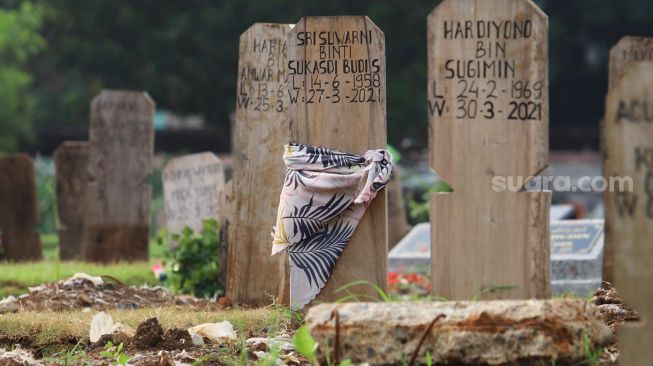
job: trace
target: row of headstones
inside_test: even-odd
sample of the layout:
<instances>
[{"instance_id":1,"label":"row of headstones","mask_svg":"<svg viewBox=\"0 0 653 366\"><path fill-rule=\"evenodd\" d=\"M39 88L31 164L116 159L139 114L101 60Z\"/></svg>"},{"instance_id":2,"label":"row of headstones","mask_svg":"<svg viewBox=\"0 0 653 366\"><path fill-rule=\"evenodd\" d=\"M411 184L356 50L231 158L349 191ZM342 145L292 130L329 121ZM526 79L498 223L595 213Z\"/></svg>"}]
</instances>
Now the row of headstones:
<instances>
[{"instance_id":1,"label":"row of headstones","mask_svg":"<svg viewBox=\"0 0 653 366\"><path fill-rule=\"evenodd\" d=\"M453 193L434 194L431 201L431 233L433 293L454 300L470 299L483 292L486 298L547 298L551 296L549 211L551 192L513 192L496 190L493 177L534 177L548 165L548 64L546 15L529 0L446 0L428 16L428 100L431 165L453 188ZM235 139L234 187L229 196L239 214L230 225L228 293L235 302L260 303L268 301L270 293L282 302L287 296L289 281L286 260L269 256L268 232L260 228L271 225L280 188L268 183L280 181L283 169L280 159L270 162L286 141L326 146L356 153L385 146L385 71L383 34L366 17L302 17L297 25L255 24L241 36ZM651 40L625 38L612 53L610 90L606 111L606 175L631 175L635 180L635 193L607 193L607 237L605 261L618 267L613 276L606 264L607 277L615 280L625 298L647 319L651 317L651 249L647 244L653 234L652 152L653 101L651 64L632 62L651 58ZM360 280L386 288L387 234L378 228L387 227L386 204L381 196L372 206L337 264L333 275L316 300L329 302L344 296L335 289ZM651 359L637 344L653 338L651 324L623 331L622 338L630 344L623 348L635 365ZM375 296L372 286L355 289L362 296ZM486 291L505 284L512 288L498 292Z\"/></svg>"},{"instance_id":2,"label":"row of headstones","mask_svg":"<svg viewBox=\"0 0 653 366\"><path fill-rule=\"evenodd\" d=\"M431 165L453 188L454 192L434 195L431 200L433 293L452 299L466 299L495 286L508 284L515 287L489 296L507 298L545 298L550 296L549 225L550 192L496 192L491 178L498 176L535 176L548 165L548 108L547 17L529 0L446 0L428 16L428 100ZM274 220L284 169L280 156L283 143L292 142L324 146L355 153L386 146L384 34L366 17L345 16L341 17L304 17L296 24L256 24L241 35L234 145L234 165L232 185L226 194L225 224L229 246L227 285L229 297L236 303L266 303L271 295L283 302L288 301L288 266L283 256L269 256L269 228ZM651 55L629 40L631 51L623 51L619 64L611 65L611 86L607 101L605 129L606 175L631 175L636 181L634 194L607 194L607 262L614 259L614 279L626 299L647 317L651 316L651 305L641 301L651 296L650 245L651 225L651 123L653 75L650 64L630 64L633 59ZM143 180L151 171L153 102L143 94L104 92L93 102L88 157L90 183L86 185L83 233L87 258L97 258L93 253L112 252L114 258L130 253L130 258L145 257L150 193ZM316 301L331 301L343 296L335 290L350 283L363 280L386 288L387 205L384 193L373 202ZM372 286L358 289L361 295L375 296ZM186 195L188 189L180 179L179 197Z\"/></svg>"},{"instance_id":3,"label":"row of headstones","mask_svg":"<svg viewBox=\"0 0 653 366\"><path fill-rule=\"evenodd\" d=\"M94 99L91 105L91 116L89 142L66 142L56 150L54 158L56 170L57 209L62 228L59 233L61 259L83 259L97 261L148 259L149 228L151 188L143 182L151 173L154 142L153 125L154 103L145 92L104 91ZM35 230L39 219L34 166L30 157L24 154L13 154L0 157L0 195L2 203L0 211L0 228L4 259L15 261L37 260L42 257L40 240Z\"/></svg>"}]
</instances>

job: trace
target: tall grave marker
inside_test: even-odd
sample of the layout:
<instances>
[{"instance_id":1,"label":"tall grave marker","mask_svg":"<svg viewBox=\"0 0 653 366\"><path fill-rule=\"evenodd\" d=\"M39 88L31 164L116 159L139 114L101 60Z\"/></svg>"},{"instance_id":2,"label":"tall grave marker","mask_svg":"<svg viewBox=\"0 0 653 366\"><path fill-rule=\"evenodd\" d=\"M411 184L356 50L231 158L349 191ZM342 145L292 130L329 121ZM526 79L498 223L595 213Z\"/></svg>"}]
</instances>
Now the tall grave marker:
<instances>
[{"instance_id":1,"label":"tall grave marker","mask_svg":"<svg viewBox=\"0 0 653 366\"><path fill-rule=\"evenodd\" d=\"M433 293L451 299L471 299L476 294L501 286L509 286L513 288L486 296L496 298L544 298L550 296L549 265L549 218L550 192L512 192L506 181L518 182L520 176L524 181L517 185L517 190L526 183L526 179L541 172L548 164L547 16L529 0L445 0L428 16L428 106L430 133L431 166L454 188L452 193L433 194L431 201Z\"/></svg>"},{"instance_id":2,"label":"tall grave marker","mask_svg":"<svg viewBox=\"0 0 653 366\"><path fill-rule=\"evenodd\" d=\"M271 256L272 241L270 231L275 222L278 202L285 171L285 166L282 159L283 145L289 142L290 136L288 114L289 104L287 82L287 45L286 36L293 25L287 24L256 23L241 35L240 42L236 115L233 135L234 151L232 190L228 197L231 215L227 225L229 249L227 284L228 295L234 303L268 304L271 296L284 303L289 302L289 287L285 256Z\"/></svg>"},{"instance_id":3,"label":"tall grave marker","mask_svg":"<svg viewBox=\"0 0 653 366\"><path fill-rule=\"evenodd\" d=\"M633 183L632 191L608 192L606 196L606 222L610 228L614 246L614 282L625 303L634 308L640 313L642 320L640 324L632 326L625 326L619 331L620 365L650 365L653 360L653 351L650 346L653 338L653 252L653 149L653 62L632 63L620 79L615 81L606 99L605 125L605 154L606 158L605 171L606 176L632 177Z\"/></svg>"},{"instance_id":4,"label":"tall grave marker","mask_svg":"<svg viewBox=\"0 0 653 366\"><path fill-rule=\"evenodd\" d=\"M84 224L86 213L86 191L89 180L88 151L88 143L79 141L66 141L56 149L54 155L56 182L57 208L61 227L58 232L59 240L59 255L62 260L83 260L83 240Z\"/></svg>"},{"instance_id":5,"label":"tall grave marker","mask_svg":"<svg viewBox=\"0 0 653 366\"><path fill-rule=\"evenodd\" d=\"M87 188L87 210L84 234L84 253L87 260L104 262L120 260L148 260L148 250L150 214L151 187L143 182L151 173L154 148L154 136L153 121L155 104L146 92L105 90L94 99L91 105L91 122L89 138L89 162L90 182Z\"/></svg>"},{"instance_id":6,"label":"tall grave marker","mask_svg":"<svg viewBox=\"0 0 653 366\"><path fill-rule=\"evenodd\" d=\"M203 228L203 220L212 219L219 221L221 212L220 207L225 184L224 179L224 168L219 158L210 152L205 152L181 157L170 160L164 168L162 176L165 201L165 210L166 228L169 233L181 234L185 227L189 227L195 232L201 232Z\"/></svg>"},{"instance_id":7,"label":"tall grave marker","mask_svg":"<svg viewBox=\"0 0 653 366\"><path fill-rule=\"evenodd\" d=\"M28 155L20 153L18 154L10 154L0 157L0 238L4 259L15 261L39 260L42 256L42 249L39 236L35 230L39 222L38 200L36 190L35 173L33 161Z\"/></svg>"},{"instance_id":8,"label":"tall grave marker","mask_svg":"<svg viewBox=\"0 0 653 366\"><path fill-rule=\"evenodd\" d=\"M362 155L366 150L386 148L386 123L385 42L383 32L366 16L339 16L335 17L303 17L289 34L288 64L292 142L314 145ZM344 251L338 260L332 275L315 301L333 301L344 296L337 289L358 280L366 280L385 290L387 279L387 210L386 191L381 191L371 203ZM377 296L371 286L360 287L354 290L360 295Z\"/></svg>"},{"instance_id":9,"label":"tall grave marker","mask_svg":"<svg viewBox=\"0 0 653 366\"><path fill-rule=\"evenodd\" d=\"M609 63L609 81L608 79L609 90L613 89L630 65L639 61L653 61L653 37L641 37L625 36L610 50ZM614 205L615 201L608 198L609 193L606 193L605 201L606 207L605 247L603 261L603 280L610 282L614 282L614 259L616 247L619 245L620 240L611 226L614 221L609 217L616 212ZM602 140L605 141L606 137L605 124L604 126ZM605 165L604 170L609 169Z\"/></svg>"}]
</instances>

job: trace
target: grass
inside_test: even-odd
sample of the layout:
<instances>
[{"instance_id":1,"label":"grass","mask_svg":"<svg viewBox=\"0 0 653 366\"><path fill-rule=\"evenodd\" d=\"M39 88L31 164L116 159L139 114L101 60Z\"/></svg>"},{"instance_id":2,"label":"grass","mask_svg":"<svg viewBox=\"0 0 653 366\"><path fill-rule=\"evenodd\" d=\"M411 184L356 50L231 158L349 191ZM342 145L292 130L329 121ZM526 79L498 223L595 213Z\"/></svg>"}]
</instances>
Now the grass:
<instances>
[{"instance_id":1,"label":"grass","mask_svg":"<svg viewBox=\"0 0 653 366\"><path fill-rule=\"evenodd\" d=\"M160 261L164 256L166 248L152 240L150 244L150 262L129 262L104 265L74 261L66 262L57 261L57 252L58 238L57 234L43 234L41 237L44 260L38 262L16 263L0 262L0 298L12 295L16 296L27 292L27 288L45 283L53 282L70 277L76 273L83 272L93 275L110 275L127 284L140 286L144 284L153 285L158 284L150 268L154 262Z\"/></svg>"},{"instance_id":2,"label":"grass","mask_svg":"<svg viewBox=\"0 0 653 366\"><path fill-rule=\"evenodd\" d=\"M11 345L18 342L24 347L36 349L54 349L69 348L78 343L88 341L90 321L96 312L80 311L66 312L23 312L0 315L0 344ZM185 329L203 323L227 320L231 322L239 337L245 338L264 329L278 329L289 325L288 312L280 308L270 307L254 309L233 309L217 311L181 310L175 307L166 307L130 310L115 310L107 311L112 317L115 322L120 322L135 328L144 320L155 316L164 328L176 327Z\"/></svg>"},{"instance_id":3,"label":"grass","mask_svg":"<svg viewBox=\"0 0 653 366\"><path fill-rule=\"evenodd\" d=\"M110 275L127 284L136 285L150 284L154 286L157 282L150 268L152 263L146 262L120 263L107 265L79 262L60 262L53 260L46 260L37 262L17 263L0 263L0 297L11 295L17 295L27 292L27 287L56 281L70 277L78 272L84 272L93 275Z\"/></svg>"}]
</instances>

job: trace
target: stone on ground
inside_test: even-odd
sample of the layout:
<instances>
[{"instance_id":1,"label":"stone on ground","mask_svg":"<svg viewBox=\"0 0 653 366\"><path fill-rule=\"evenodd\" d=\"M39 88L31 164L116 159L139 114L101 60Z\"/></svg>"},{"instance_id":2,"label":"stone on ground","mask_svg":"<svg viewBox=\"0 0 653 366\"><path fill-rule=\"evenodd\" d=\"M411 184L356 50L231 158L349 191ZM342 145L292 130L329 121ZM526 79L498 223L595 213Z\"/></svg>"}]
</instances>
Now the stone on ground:
<instances>
[{"instance_id":1,"label":"stone on ground","mask_svg":"<svg viewBox=\"0 0 653 366\"><path fill-rule=\"evenodd\" d=\"M593 305L583 300L562 299L558 300L517 300L470 302L359 303L337 304L320 304L310 309L305 320L312 334L320 344L322 349L333 349L338 342L340 359L351 359L353 363L366 362L373 364L396 364L411 357L429 326L437 318L420 348L418 361L424 361L427 352L431 354L433 364L501 365L540 361L550 364L555 358L559 363L585 360L587 339L592 347L601 347L609 342L613 332L604 324L600 311ZM337 343L335 337L335 318L339 318L339 338Z\"/></svg>"}]
</instances>

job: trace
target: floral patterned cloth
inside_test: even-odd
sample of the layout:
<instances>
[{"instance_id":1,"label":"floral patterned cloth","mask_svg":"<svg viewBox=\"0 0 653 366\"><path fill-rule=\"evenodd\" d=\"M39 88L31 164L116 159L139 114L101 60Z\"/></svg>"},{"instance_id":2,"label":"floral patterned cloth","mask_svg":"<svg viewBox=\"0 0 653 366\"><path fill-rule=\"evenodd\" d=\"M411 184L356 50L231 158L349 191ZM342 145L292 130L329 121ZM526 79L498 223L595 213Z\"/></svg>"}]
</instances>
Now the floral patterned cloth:
<instances>
[{"instance_id":1,"label":"floral patterned cloth","mask_svg":"<svg viewBox=\"0 0 653 366\"><path fill-rule=\"evenodd\" d=\"M301 309L317 296L331 275L336 262L346 246L367 208L378 192L385 187L390 178L392 169L391 156L386 150L369 150L362 156L344 153L336 150L305 145L291 144L285 146L284 159L287 169L279 205L276 224L272 233L273 239L272 256L286 249L290 260L290 296L291 308Z\"/></svg>"}]
</instances>

